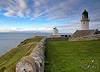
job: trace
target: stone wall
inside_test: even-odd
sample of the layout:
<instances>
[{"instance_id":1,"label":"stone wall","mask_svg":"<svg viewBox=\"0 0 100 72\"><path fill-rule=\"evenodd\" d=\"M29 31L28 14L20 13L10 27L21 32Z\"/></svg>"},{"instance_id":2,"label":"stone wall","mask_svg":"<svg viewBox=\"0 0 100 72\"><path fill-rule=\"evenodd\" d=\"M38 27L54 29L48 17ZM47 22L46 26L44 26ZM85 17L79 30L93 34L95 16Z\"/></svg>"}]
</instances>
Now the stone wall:
<instances>
[{"instance_id":1,"label":"stone wall","mask_svg":"<svg viewBox=\"0 0 100 72\"><path fill-rule=\"evenodd\" d=\"M68 40L69 37L49 37L46 39L50 41L51 40Z\"/></svg>"},{"instance_id":2,"label":"stone wall","mask_svg":"<svg viewBox=\"0 0 100 72\"><path fill-rule=\"evenodd\" d=\"M96 40L100 40L100 34L96 34L94 35L90 35L81 37L73 38L75 37L69 38L69 41L85 41Z\"/></svg>"},{"instance_id":3,"label":"stone wall","mask_svg":"<svg viewBox=\"0 0 100 72\"><path fill-rule=\"evenodd\" d=\"M16 72L44 72L44 59L45 55L44 57L45 49L45 45L47 40L68 40L68 37L54 37L50 36L52 37L46 37L40 41L38 45L34 48L30 55L28 56L23 57L16 65Z\"/></svg>"},{"instance_id":4,"label":"stone wall","mask_svg":"<svg viewBox=\"0 0 100 72\"><path fill-rule=\"evenodd\" d=\"M45 38L41 40L37 46L33 49L32 53L28 56L23 57L16 65L16 72L44 72L44 56L45 50L46 38Z\"/></svg>"}]
</instances>

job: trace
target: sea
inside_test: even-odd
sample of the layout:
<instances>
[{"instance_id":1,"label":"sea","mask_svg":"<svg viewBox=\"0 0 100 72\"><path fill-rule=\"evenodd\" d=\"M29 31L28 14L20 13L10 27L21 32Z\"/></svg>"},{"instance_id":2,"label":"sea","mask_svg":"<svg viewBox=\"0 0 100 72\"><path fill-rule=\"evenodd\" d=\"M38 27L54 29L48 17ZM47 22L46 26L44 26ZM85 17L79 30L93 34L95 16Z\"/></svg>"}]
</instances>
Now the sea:
<instances>
[{"instance_id":1,"label":"sea","mask_svg":"<svg viewBox=\"0 0 100 72\"><path fill-rule=\"evenodd\" d=\"M25 40L25 39L32 38L36 36L50 36L53 34L51 33L0 33L0 56L1 56L12 49L13 48L17 47L20 43L21 42Z\"/></svg>"}]
</instances>

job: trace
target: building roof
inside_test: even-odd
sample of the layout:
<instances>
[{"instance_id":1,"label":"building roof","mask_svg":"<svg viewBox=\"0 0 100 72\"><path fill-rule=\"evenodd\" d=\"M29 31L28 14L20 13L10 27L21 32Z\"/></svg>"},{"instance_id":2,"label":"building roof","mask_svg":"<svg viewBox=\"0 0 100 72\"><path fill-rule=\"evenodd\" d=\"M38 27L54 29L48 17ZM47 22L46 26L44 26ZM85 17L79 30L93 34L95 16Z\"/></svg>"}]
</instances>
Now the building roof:
<instances>
[{"instance_id":1,"label":"building roof","mask_svg":"<svg viewBox=\"0 0 100 72\"><path fill-rule=\"evenodd\" d=\"M97 30L76 30L76 32L71 36L75 38L78 37L83 37L84 36L98 34L96 33L100 31Z\"/></svg>"},{"instance_id":2,"label":"building roof","mask_svg":"<svg viewBox=\"0 0 100 72\"><path fill-rule=\"evenodd\" d=\"M57 29L55 28L57 27L53 28L53 29Z\"/></svg>"},{"instance_id":3,"label":"building roof","mask_svg":"<svg viewBox=\"0 0 100 72\"><path fill-rule=\"evenodd\" d=\"M84 12L81 14L88 14L88 13L85 9Z\"/></svg>"}]
</instances>

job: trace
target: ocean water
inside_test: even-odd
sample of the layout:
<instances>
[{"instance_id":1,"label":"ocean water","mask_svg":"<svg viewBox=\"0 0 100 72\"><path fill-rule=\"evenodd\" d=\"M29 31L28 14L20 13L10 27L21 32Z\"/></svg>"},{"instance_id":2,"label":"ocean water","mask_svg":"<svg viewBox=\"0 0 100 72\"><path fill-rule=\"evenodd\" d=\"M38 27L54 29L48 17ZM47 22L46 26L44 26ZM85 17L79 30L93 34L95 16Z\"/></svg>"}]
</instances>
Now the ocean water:
<instances>
[{"instance_id":1,"label":"ocean water","mask_svg":"<svg viewBox=\"0 0 100 72\"><path fill-rule=\"evenodd\" d=\"M0 33L0 56L4 54L8 51L9 51L13 48L17 47L20 43L21 42L28 38L31 38L37 36L49 36L53 34L51 33Z\"/></svg>"}]
</instances>

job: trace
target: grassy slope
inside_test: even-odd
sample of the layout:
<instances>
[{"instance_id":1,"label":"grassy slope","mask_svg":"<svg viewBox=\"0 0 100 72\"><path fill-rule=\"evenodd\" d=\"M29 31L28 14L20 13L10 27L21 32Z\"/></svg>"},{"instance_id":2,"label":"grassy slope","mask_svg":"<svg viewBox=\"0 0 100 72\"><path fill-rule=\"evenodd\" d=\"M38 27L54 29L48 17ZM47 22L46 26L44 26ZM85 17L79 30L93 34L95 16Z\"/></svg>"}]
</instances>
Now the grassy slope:
<instances>
[{"instance_id":1,"label":"grassy slope","mask_svg":"<svg viewBox=\"0 0 100 72\"><path fill-rule=\"evenodd\" d=\"M40 37L36 36L38 37L28 39L22 42L21 44L22 45L15 48L13 48L13 49L2 56L0 58L0 72L15 72L15 68L16 64L22 57L27 56L31 53L33 49L37 44L43 37Z\"/></svg>"},{"instance_id":2,"label":"grassy slope","mask_svg":"<svg viewBox=\"0 0 100 72\"><path fill-rule=\"evenodd\" d=\"M46 51L45 55L46 53L45 62L45 72L100 72L100 41L93 41L77 42L61 41L48 41L46 45ZM91 64L90 68L87 68L89 64ZM95 60L92 64L93 59L95 59ZM92 70L93 65L94 67Z\"/></svg>"}]
</instances>

